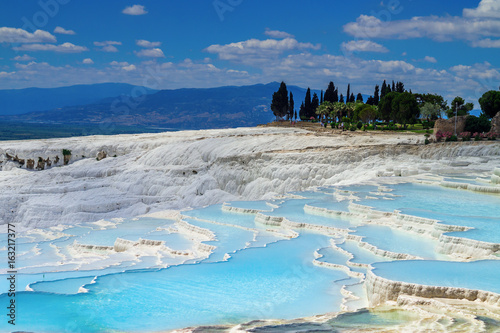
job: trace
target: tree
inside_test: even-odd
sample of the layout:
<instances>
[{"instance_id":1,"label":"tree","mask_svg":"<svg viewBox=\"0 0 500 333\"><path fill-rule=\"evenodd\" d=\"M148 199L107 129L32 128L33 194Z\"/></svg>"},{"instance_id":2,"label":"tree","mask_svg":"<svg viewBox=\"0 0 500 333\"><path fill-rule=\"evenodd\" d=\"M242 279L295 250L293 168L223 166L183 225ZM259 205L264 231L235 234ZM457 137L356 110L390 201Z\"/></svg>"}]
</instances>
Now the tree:
<instances>
[{"instance_id":1,"label":"tree","mask_svg":"<svg viewBox=\"0 0 500 333\"><path fill-rule=\"evenodd\" d=\"M370 105L374 105L375 103L374 97L373 96L369 96L367 99L366 104Z\"/></svg>"},{"instance_id":2,"label":"tree","mask_svg":"<svg viewBox=\"0 0 500 333\"><path fill-rule=\"evenodd\" d=\"M297 112L295 109L294 116L294 120L297 121Z\"/></svg>"},{"instance_id":3,"label":"tree","mask_svg":"<svg viewBox=\"0 0 500 333\"><path fill-rule=\"evenodd\" d=\"M306 92L306 94L304 104L304 116L308 119L310 118L311 110L311 92L309 87Z\"/></svg>"},{"instance_id":4,"label":"tree","mask_svg":"<svg viewBox=\"0 0 500 333\"><path fill-rule=\"evenodd\" d=\"M388 93L387 89L387 85L385 79L382 85L381 91L380 100Z\"/></svg>"},{"instance_id":5,"label":"tree","mask_svg":"<svg viewBox=\"0 0 500 333\"><path fill-rule=\"evenodd\" d=\"M306 112L305 109L305 105L303 101L302 103L299 110L299 116L301 120L306 120L307 118Z\"/></svg>"},{"instance_id":6,"label":"tree","mask_svg":"<svg viewBox=\"0 0 500 333\"><path fill-rule=\"evenodd\" d=\"M373 104L371 105L378 105L380 99L379 94L379 87L377 84L375 87L373 98Z\"/></svg>"},{"instance_id":7,"label":"tree","mask_svg":"<svg viewBox=\"0 0 500 333\"><path fill-rule=\"evenodd\" d=\"M349 102L344 105L346 105L347 117L352 119L353 115L354 115L354 111L356 107L356 104L353 102Z\"/></svg>"},{"instance_id":8,"label":"tree","mask_svg":"<svg viewBox=\"0 0 500 333\"><path fill-rule=\"evenodd\" d=\"M392 92L396 92L396 88L394 80L392 80Z\"/></svg>"},{"instance_id":9,"label":"tree","mask_svg":"<svg viewBox=\"0 0 500 333\"><path fill-rule=\"evenodd\" d=\"M451 104L450 109L447 110L447 117L450 118L454 117L456 112L457 113L459 117L460 116L468 115L471 110L472 110L474 106L473 103L465 103L464 99L458 96L456 97L455 97Z\"/></svg>"},{"instance_id":10,"label":"tree","mask_svg":"<svg viewBox=\"0 0 500 333\"><path fill-rule=\"evenodd\" d=\"M333 103L339 102L338 88L337 87L334 91L333 96Z\"/></svg>"},{"instance_id":11,"label":"tree","mask_svg":"<svg viewBox=\"0 0 500 333\"><path fill-rule=\"evenodd\" d=\"M287 119L288 117L291 121L292 120L294 113L294 102L293 93L291 92L290 91L289 104Z\"/></svg>"},{"instance_id":12,"label":"tree","mask_svg":"<svg viewBox=\"0 0 500 333\"><path fill-rule=\"evenodd\" d=\"M334 83L331 81L330 81L326 90L324 94L323 100L326 101L333 103L335 102L334 100L334 96L335 88Z\"/></svg>"},{"instance_id":13,"label":"tree","mask_svg":"<svg viewBox=\"0 0 500 333\"><path fill-rule=\"evenodd\" d=\"M426 103L437 104L439 105L442 111L444 111L448 108L447 106L447 102L441 95L435 94L415 94L415 96L420 107L424 104Z\"/></svg>"},{"instance_id":14,"label":"tree","mask_svg":"<svg viewBox=\"0 0 500 333\"><path fill-rule=\"evenodd\" d=\"M339 101L340 103L344 103L344 98L342 94L340 94Z\"/></svg>"},{"instance_id":15,"label":"tree","mask_svg":"<svg viewBox=\"0 0 500 333\"><path fill-rule=\"evenodd\" d=\"M317 108L316 113L316 114L320 115L320 119L324 119L322 118L325 117L325 120L334 110L334 104L328 101L325 101Z\"/></svg>"},{"instance_id":16,"label":"tree","mask_svg":"<svg viewBox=\"0 0 500 333\"><path fill-rule=\"evenodd\" d=\"M421 107L420 105L420 111L421 117L427 119L427 121L434 119L441 118L442 109L440 105L438 104L433 103L429 102L425 102Z\"/></svg>"},{"instance_id":17,"label":"tree","mask_svg":"<svg viewBox=\"0 0 500 333\"><path fill-rule=\"evenodd\" d=\"M356 102L360 102L363 103L363 98L361 93L358 93L356 98Z\"/></svg>"},{"instance_id":18,"label":"tree","mask_svg":"<svg viewBox=\"0 0 500 333\"><path fill-rule=\"evenodd\" d=\"M347 105L341 102L335 102L337 103L333 103L333 110L330 115L334 120L337 116L339 123L341 119L341 118L346 116L347 114Z\"/></svg>"},{"instance_id":19,"label":"tree","mask_svg":"<svg viewBox=\"0 0 500 333\"><path fill-rule=\"evenodd\" d=\"M274 115L278 118L278 117L283 118L288 112L288 94L286 84L283 82L281 82L280 86L277 92L273 93L273 96L271 106L271 111L272 109Z\"/></svg>"},{"instance_id":20,"label":"tree","mask_svg":"<svg viewBox=\"0 0 500 333\"><path fill-rule=\"evenodd\" d=\"M320 100L320 104L322 104L324 100L323 91L322 89L321 91Z\"/></svg>"},{"instance_id":21,"label":"tree","mask_svg":"<svg viewBox=\"0 0 500 333\"><path fill-rule=\"evenodd\" d=\"M311 103L311 108L309 111L308 116L309 118L312 117L316 118L316 111L319 106L319 99L317 94L315 93L314 92Z\"/></svg>"},{"instance_id":22,"label":"tree","mask_svg":"<svg viewBox=\"0 0 500 333\"><path fill-rule=\"evenodd\" d=\"M483 94L481 98L479 99L479 103L481 107L482 113L488 117L489 118L493 118L499 111L500 113L500 91L495 91L491 90Z\"/></svg>"},{"instance_id":23,"label":"tree","mask_svg":"<svg viewBox=\"0 0 500 333\"><path fill-rule=\"evenodd\" d=\"M420 111L416 99L414 95L408 92L398 93L396 92L397 95L392 102L392 118L397 122L404 125L404 128L406 128L407 124L414 124L420 115Z\"/></svg>"},{"instance_id":24,"label":"tree","mask_svg":"<svg viewBox=\"0 0 500 333\"><path fill-rule=\"evenodd\" d=\"M392 103L395 98L400 94L396 92L391 92L381 98L378 106L379 108L379 118L385 121L385 122L389 122L392 118Z\"/></svg>"},{"instance_id":25,"label":"tree","mask_svg":"<svg viewBox=\"0 0 500 333\"><path fill-rule=\"evenodd\" d=\"M402 82L397 82L396 85L396 92L402 93L405 92L404 85Z\"/></svg>"},{"instance_id":26,"label":"tree","mask_svg":"<svg viewBox=\"0 0 500 333\"><path fill-rule=\"evenodd\" d=\"M354 103L355 102L355 98L353 93L352 92L349 98L349 102L351 103Z\"/></svg>"},{"instance_id":27,"label":"tree","mask_svg":"<svg viewBox=\"0 0 500 333\"><path fill-rule=\"evenodd\" d=\"M354 112L354 117L356 120L360 120L364 123L368 123L374 121L376 118L376 112L375 108L371 105L367 104L358 104Z\"/></svg>"},{"instance_id":28,"label":"tree","mask_svg":"<svg viewBox=\"0 0 500 333\"><path fill-rule=\"evenodd\" d=\"M465 130L466 132L477 133L489 132L491 128L491 122L490 122L485 114L482 114L478 117L472 115L467 117L465 121Z\"/></svg>"},{"instance_id":29,"label":"tree","mask_svg":"<svg viewBox=\"0 0 500 333\"><path fill-rule=\"evenodd\" d=\"M350 102L350 95L351 97L350 90L350 84L348 84L347 92L346 97L346 103Z\"/></svg>"}]
</instances>

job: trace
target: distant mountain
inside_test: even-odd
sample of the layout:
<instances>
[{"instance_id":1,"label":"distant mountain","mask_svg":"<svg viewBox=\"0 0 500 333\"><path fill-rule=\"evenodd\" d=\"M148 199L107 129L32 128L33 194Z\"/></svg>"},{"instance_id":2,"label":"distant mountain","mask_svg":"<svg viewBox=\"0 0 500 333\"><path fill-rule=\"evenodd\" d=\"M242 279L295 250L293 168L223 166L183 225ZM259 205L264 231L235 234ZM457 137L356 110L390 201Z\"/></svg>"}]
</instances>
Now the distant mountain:
<instances>
[{"instance_id":1,"label":"distant mountain","mask_svg":"<svg viewBox=\"0 0 500 333\"><path fill-rule=\"evenodd\" d=\"M93 104L74 106L68 106L46 111L1 118L19 122L66 124L94 124L107 122L123 126L135 126L160 127L182 129L201 129L246 126L253 126L271 121L274 117L270 109L272 94L279 89L279 82L238 87L232 86L202 89L188 89L162 90L150 95L145 96L137 101L133 101L117 104L109 99ZM300 87L288 86L289 90L293 92L297 112L305 95L306 90Z\"/></svg>"},{"instance_id":2,"label":"distant mountain","mask_svg":"<svg viewBox=\"0 0 500 333\"><path fill-rule=\"evenodd\" d=\"M56 88L34 88L18 89L0 90L0 115L14 115L37 111L42 111L76 105L82 105L96 103L104 99L116 97L122 95L130 95L137 86L121 83L101 83L103 84L82 85L78 85ZM146 93L153 93L158 91L141 87L141 89L145 89Z\"/></svg>"}]
</instances>

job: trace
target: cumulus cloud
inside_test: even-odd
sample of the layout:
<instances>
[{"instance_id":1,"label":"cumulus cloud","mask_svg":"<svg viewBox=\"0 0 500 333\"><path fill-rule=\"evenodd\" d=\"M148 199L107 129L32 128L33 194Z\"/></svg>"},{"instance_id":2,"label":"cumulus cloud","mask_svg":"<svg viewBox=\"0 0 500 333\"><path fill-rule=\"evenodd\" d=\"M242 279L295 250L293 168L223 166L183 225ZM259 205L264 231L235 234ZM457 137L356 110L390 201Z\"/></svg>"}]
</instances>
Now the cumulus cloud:
<instances>
[{"instance_id":1,"label":"cumulus cloud","mask_svg":"<svg viewBox=\"0 0 500 333\"><path fill-rule=\"evenodd\" d=\"M150 49L144 49L140 51L135 51L134 53L139 57L144 57L161 58L165 57L165 56L163 52L160 48L154 48Z\"/></svg>"},{"instance_id":2,"label":"cumulus cloud","mask_svg":"<svg viewBox=\"0 0 500 333\"><path fill-rule=\"evenodd\" d=\"M75 31L71 30L67 30L59 26L58 26L54 29L54 33L70 35L74 35L76 34Z\"/></svg>"},{"instance_id":3,"label":"cumulus cloud","mask_svg":"<svg viewBox=\"0 0 500 333\"><path fill-rule=\"evenodd\" d=\"M87 58L83 60L82 63L85 64L94 64L93 60L91 58Z\"/></svg>"},{"instance_id":4,"label":"cumulus cloud","mask_svg":"<svg viewBox=\"0 0 500 333\"><path fill-rule=\"evenodd\" d=\"M463 9L463 16L421 16L403 20L383 21L375 16L361 15L357 18L355 22L351 22L343 26L345 32L357 38L380 38L395 39L428 38L438 41L465 40L469 42L472 46L485 47L498 47L496 41L492 41L487 39L481 42L475 42L479 39L491 37L500 37L500 1L496 0L482 0L476 9Z\"/></svg>"},{"instance_id":5,"label":"cumulus cloud","mask_svg":"<svg viewBox=\"0 0 500 333\"><path fill-rule=\"evenodd\" d=\"M159 47L161 44L161 42L152 42L145 40L136 40L136 45L141 46L139 47L150 48Z\"/></svg>"},{"instance_id":6,"label":"cumulus cloud","mask_svg":"<svg viewBox=\"0 0 500 333\"><path fill-rule=\"evenodd\" d=\"M88 51L88 48L86 47L76 45L67 42L59 45L51 44L25 44L18 47L12 48L17 51L50 51L60 53L78 53Z\"/></svg>"},{"instance_id":7,"label":"cumulus cloud","mask_svg":"<svg viewBox=\"0 0 500 333\"><path fill-rule=\"evenodd\" d=\"M17 28L4 27L0 27L0 43L54 43L57 41L55 36L46 31L41 30L37 30L33 33L30 33L25 30Z\"/></svg>"},{"instance_id":8,"label":"cumulus cloud","mask_svg":"<svg viewBox=\"0 0 500 333\"><path fill-rule=\"evenodd\" d=\"M385 53L390 51L387 48L380 44L367 40L352 40L354 41L344 42L340 45L343 49L349 52L374 52Z\"/></svg>"},{"instance_id":9,"label":"cumulus cloud","mask_svg":"<svg viewBox=\"0 0 500 333\"><path fill-rule=\"evenodd\" d=\"M25 54L21 56L19 56L19 55L13 58L12 59L12 60L19 61L31 61L35 59L35 58L32 57L26 54Z\"/></svg>"},{"instance_id":10,"label":"cumulus cloud","mask_svg":"<svg viewBox=\"0 0 500 333\"><path fill-rule=\"evenodd\" d=\"M97 41L93 43L96 47L97 46L101 48L98 50L105 52L118 52L118 49L114 46L117 45L122 45L122 42L116 41L107 41L97 42Z\"/></svg>"},{"instance_id":11,"label":"cumulus cloud","mask_svg":"<svg viewBox=\"0 0 500 333\"><path fill-rule=\"evenodd\" d=\"M132 71L136 70L136 66L132 64L131 65L122 67L123 70L128 71Z\"/></svg>"},{"instance_id":12,"label":"cumulus cloud","mask_svg":"<svg viewBox=\"0 0 500 333\"><path fill-rule=\"evenodd\" d=\"M272 38L282 39L287 38L294 38L294 36L293 35L283 31L275 30L271 30L268 28L266 28L265 35L269 36Z\"/></svg>"},{"instance_id":13,"label":"cumulus cloud","mask_svg":"<svg viewBox=\"0 0 500 333\"><path fill-rule=\"evenodd\" d=\"M122 12L123 14L132 15L143 15L148 13L145 9L145 7L141 5L132 5L134 6L129 6L125 8Z\"/></svg>"},{"instance_id":14,"label":"cumulus cloud","mask_svg":"<svg viewBox=\"0 0 500 333\"><path fill-rule=\"evenodd\" d=\"M500 1L496 0L482 0L479 4L477 8L469 9L463 9L463 17L486 18L500 18Z\"/></svg>"},{"instance_id":15,"label":"cumulus cloud","mask_svg":"<svg viewBox=\"0 0 500 333\"><path fill-rule=\"evenodd\" d=\"M493 40L489 38L485 38L487 39L483 39L471 42L471 46L475 47L488 48L500 48L500 39L497 39Z\"/></svg>"},{"instance_id":16,"label":"cumulus cloud","mask_svg":"<svg viewBox=\"0 0 500 333\"><path fill-rule=\"evenodd\" d=\"M429 56L425 56L423 60L423 61L433 63L437 63L437 59L435 57Z\"/></svg>"},{"instance_id":17,"label":"cumulus cloud","mask_svg":"<svg viewBox=\"0 0 500 333\"><path fill-rule=\"evenodd\" d=\"M217 54L220 59L249 64L256 64L254 63L269 61L269 59L277 57L285 52L297 50L305 50L310 49L317 50L321 47L319 44L315 45L308 43L302 43L292 38L286 38L281 40L271 39L264 40L252 39L245 41L223 45L215 44L208 47L203 51L211 53Z\"/></svg>"}]
</instances>

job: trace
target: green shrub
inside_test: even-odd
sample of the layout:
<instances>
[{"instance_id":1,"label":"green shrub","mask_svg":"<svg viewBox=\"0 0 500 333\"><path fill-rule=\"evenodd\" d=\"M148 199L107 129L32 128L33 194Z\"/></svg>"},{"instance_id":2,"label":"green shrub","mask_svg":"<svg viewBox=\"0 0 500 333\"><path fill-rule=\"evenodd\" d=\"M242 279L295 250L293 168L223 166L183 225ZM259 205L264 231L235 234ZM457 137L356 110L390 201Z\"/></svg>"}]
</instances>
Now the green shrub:
<instances>
[{"instance_id":1,"label":"green shrub","mask_svg":"<svg viewBox=\"0 0 500 333\"><path fill-rule=\"evenodd\" d=\"M445 141L447 142L451 142L458 141L458 139L456 135L451 135L453 136L446 137Z\"/></svg>"},{"instance_id":2,"label":"green shrub","mask_svg":"<svg viewBox=\"0 0 500 333\"><path fill-rule=\"evenodd\" d=\"M430 142L430 141L427 137L425 140L425 145L429 144Z\"/></svg>"},{"instance_id":3,"label":"green shrub","mask_svg":"<svg viewBox=\"0 0 500 333\"><path fill-rule=\"evenodd\" d=\"M350 131L356 131L357 127L356 125L351 125L350 127Z\"/></svg>"},{"instance_id":4,"label":"green shrub","mask_svg":"<svg viewBox=\"0 0 500 333\"><path fill-rule=\"evenodd\" d=\"M478 133L489 132L491 128L491 123L486 116L482 115L478 117L474 116L471 115L466 118L465 127L465 132Z\"/></svg>"},{"instance_id":5,"label":"green shrub","mask_svg":"<svg viewBox=\"0 0 500 333\"><path fill-rule=\"evenodd\" d=\"M358 128L356 129L361 129L363 127L363 123L360 121L359 121L356 126Z\"/></svg>"},{"instance_id":6,"label":"green shrub","mask_svg":"<svg viewBox=\"0 0 500 333\"><path fill-rule=\"evenodd\" d=\"M71 150L65 149L63 149L62 152L63 156L72 155L72 154Z\"/></svg>"},{"instance_id":7,"label":"green shrub","mask_svg":"<svg viewBox=\"0 0 500 333\"><path fill-rule=\"evenodd\" d=\"M333 123L330 123L330 125L332 129L336 128L337 124L335 122L331 122Z\"/></svg>"}]
</instances>

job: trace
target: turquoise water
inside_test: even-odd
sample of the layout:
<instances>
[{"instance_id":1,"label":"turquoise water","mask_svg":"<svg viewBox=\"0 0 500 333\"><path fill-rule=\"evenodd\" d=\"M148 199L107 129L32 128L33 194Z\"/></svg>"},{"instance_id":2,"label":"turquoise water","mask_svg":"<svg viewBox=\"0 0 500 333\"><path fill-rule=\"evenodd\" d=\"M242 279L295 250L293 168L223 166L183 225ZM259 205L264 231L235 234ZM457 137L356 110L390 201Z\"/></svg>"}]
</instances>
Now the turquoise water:
<instances>
[{"instance_id":1,"label":"turquoise water","mask_svg":"<svg viewBox=\"0 0 500 333\"><path fill-rule=\"evenodd\" d=\"M87 286L89 294L61 295L46 293L18 293L17 303L22 305L22 316L30 320L20 319L16 329L31 330L42 332L57 331L70 325L73 321L86 328L86 332L106 331L111 328L122 330L153 330L219 323L235 323L261 318L292 318L338 310L342 298L339 291L332 288L334 281L347 277L343 272L323 268L312 265L313 252L325 236L305 233L296 239L271 244L266 248L254 248L239 252L226 262L184 265L158 271L142 271L108 275L98 278L96 283ZM2 295L0 302L6 302L6 296ZM0 327L5 330L7 326L2 322Z\"/></svg>"},{"instance_id":2,"label":"turquoise water","mask_svg":"<svg viewBox=\"0 0 500 333\"><path fill-rule=\"evenodd\" d=\"M398 210L405 214L440 220L444 224L468 226L475 228L465 232L448 233L453 236L500 243L500 196L419 184L384 185L392 191L380 193L378 186L368 185L322 188L317 191L295 192L303 198L253 202L237 201L229 203L234 207L264 210L266 215L285 217L291 221L348 229L352 235L363 236L363 241L384 250L418 256L427 260L395 261L377 255L340 235L330 235L299 229L293 231L300 236L290 239L291 231L255 222L255 215L221 211L222 205L214 205L182 212L186 223L212 231L214 240L179 231L174 221L154 218L127 219L102 228L94 224L83 224L63 230L65 235L53 240L45 239L43 235L18 235L18 266L16 303L18 307L16 330L42 332L79 331L90 332L163 330L202 325L235 324L257 319L276 318L288 319L340 311L343 297L340 292L343 285L362 299L346 303L351 308L365 307L368 302L360 279L350 277L342 271L313 265L314 251L324 256L317 261L346 265L350 256L331 247L331 240L335 239L339 247L353 255L351 262L373 265L376 274L390 279L429 285L448 286L487 290L500 293L499 281L500 261L486 260L465 263L448 261L451 257L436 253L437 241L381 225L364 224L362 220L342 219L311 214L303 210L306 205L347 212L350 200L336 201L335 191L347 191L360 199L357 203L370 206L377 210L390 212ZM135 241L142 239L162 241L171 249L187 252L196 251L201 242L216 247L208 256L191 257L171 255L153 248L141 248L139 252L109 253L75 253L71 246L75 241L81 244L113 246L117 238ZM399 322L367 312L360 312L352 316L347 314L328 324L340 330L352 327L388 327ZM3 273L0 282L0 290L8 290L8 282ZM5 236L0 243L0 255L6 255ZM0 331L5 332L11 329L5 321L0 321ZM6 304L8 298L5 293L0 295L0 304ZM366 273L366 268L349 267L354 271ZM23 292L27 284L35 291ZM87 289L88 293L79 293L81 287ZM273 209L268 202L279 207Z\"/></svg>"},{"instance_id":3,"label":"turquoise water","mask_svg":"<svg viewBox=\"0 0 500 333\"><path fill-rule=\"evenodd\" d=\"M500 260L483 260L472 262L455 262L439 261L419 260L411 261L401 261L386 263L378 263L372 264L375 275L392 280L413 283L430 286L452 287L495 292L500 294Z\"/></svg>"}]
</instances>

